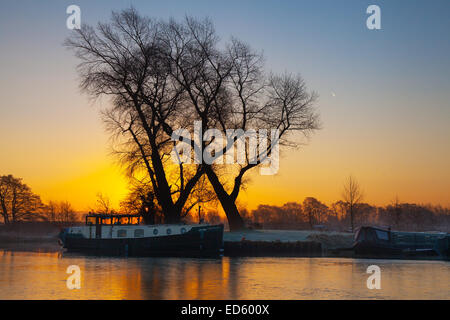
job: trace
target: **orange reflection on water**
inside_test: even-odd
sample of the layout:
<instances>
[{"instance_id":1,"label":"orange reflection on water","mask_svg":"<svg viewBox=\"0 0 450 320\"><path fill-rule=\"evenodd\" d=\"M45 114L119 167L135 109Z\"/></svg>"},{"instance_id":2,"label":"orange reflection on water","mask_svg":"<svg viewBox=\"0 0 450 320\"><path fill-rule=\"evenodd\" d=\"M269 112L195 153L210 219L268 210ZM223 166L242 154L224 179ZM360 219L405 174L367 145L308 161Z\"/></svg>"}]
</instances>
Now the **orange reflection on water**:
<instances>
[{"instance_id":1,"label":"orange reflection on water","mask_svg":"<svg viewBox=\"0 0 450 320\"><path fill-rule=\"evenodd\" d=\"M441 261L360 260L354 259L312 258L227 258L211 259L98 257L52 253L35 253L0 251L0 299L373 299L448 299L450 290L450 263ZM370 264L375 264L381 267L381 290L369 290L365 284L369 275L365 272ZM66 281L69 276L66 272L69 265L79 265L81 272L81 290L67 290Z\"/></svg>"}]
</instances>

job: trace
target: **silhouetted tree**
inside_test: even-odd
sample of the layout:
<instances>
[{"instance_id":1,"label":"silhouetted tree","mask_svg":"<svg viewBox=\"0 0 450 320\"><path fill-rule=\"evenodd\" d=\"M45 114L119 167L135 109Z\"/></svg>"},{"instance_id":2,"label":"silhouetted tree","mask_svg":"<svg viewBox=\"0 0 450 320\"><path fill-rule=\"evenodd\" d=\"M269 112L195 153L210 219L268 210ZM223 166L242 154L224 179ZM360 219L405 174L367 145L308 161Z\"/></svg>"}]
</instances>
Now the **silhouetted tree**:
<instances>
[{"instance_id":1,"label":"silhouetted tree","mask_svg":"<svg viewBox=\"0 0 450 320\"><path fill-rule=\"evenodd\" d=\"M220 216L217 211L209 211L205 216L205 221L211 224L218 224L222 222L222 220Z\"/></svg>"},{"instance_id":2,"label":"silhouetted tree","mask_svg":"<svg viewBox=\"0 0 450 320\"><path fill-rule=\"evenodd\" d=\"M136 181L130 186L130 191L127 196L120 204L121 210L126 213L133 214L137 214L142 216L145 224L165 223L164 222L162 211L154 196L154 192L152 188L151 184L146 184Z\"/></svg>"},{"instance_id":3,"label":"silhouetted tree","mask_svg":"<svg viewBox=\"0 0 450 320\"><path fill-rule=\"evenodd\" d=\"M74 222L78 220L78 218L71 204L67 201L50 201L45 207L43 211L42 219L50 222L69 223Z\"/></svg>"},{"instance_id":4,"label":"silhouetted tree","mask_svg":"<svg viewBox=\"0 0 450 320\"><path fill-rule=\"evenodd\" d=\"M227 217L231 231L244 228L244 223L235 202L244 183L244 175L252 169L265 163L278 145L298 146L298 143L288 139L291 132L300 132L306 135L319 128L317 115L314 110L313 105L316 99L316 94L308 91L302 77L287 74L281 75L265 74L261 55L255 52L246 44L234 38L223 46L219 44L219 39L210 20L201 21L188 17L182 24L172 20L166 25L167 45L170 49L168 57L171 75L188 95L184 105L190 113L190 119L200 121L202 132L211 129L219 130L226 141L212 157L216 159L226 154L239 141L245 142L244 150L238 165L229 166L225 170L221 164L202 164ZM272 129L278 129L279 137L269 136L266 145L250 145L243 134L249 130L266 130L270 133ZM201 145L197 146L194 141L188 141L196 150L204 151L213 142L222 143L216 139L209 141L201 141ZM165 127L167 133L172 134L171 127ZM227 130L236 130L231 136ZM263 152L254 152L255 149Z\"/></svg>"},{"instance_id":5,"label":"silhouetted tree","mask_svg":"<svg viewBox=\"0 0 450 320\"><path fill-rule=\"evenodd\" d=\"M68 223L73 222L77 220L76 214L71 204L67 201L61 201L59 204L59 221L61 222Z\"/></svg>"},{"instance_id":6,"label":"silhouetted tree","mask_svg":"<svg viewBox=\"0 0 450 320\"><path fill-rule=\"evenodd\" d=\"M115 212L111 205L110 198L106 195L103 194L99 192L96 196L96 202L94 208L91 210L97 213L106 214L114 214Z\"/></svg>"},{"instance_id":7,"label":"silhouetted tree","mask_svg":"<svg viewBox=\"0 0 450 320\"><path fill-rule=\"evenodd\" d=\"M253 210L248 216L247 220L252 219L252 222L258 226L262 226L265 228L280 228L284 229L289 228L289 229L296 228L303 228L307 223L306 219L304 218L301 204L294 202L290 202L281 206L259 205L257 209Z\"/></svg>"},{"instance_id":8,"label":"silhouetted tree","mask_svg":"<svg viewBox=\"0 0 450 320\"><path fill-rule=\"evenodd\" d=\"M328 220L332 222L334 228L340 228L341 222L342 221L346 219L347 213L347 207L345 203L341 200L331 203L329 211L330 216Z\"/></svg>"},{"instance_id":9,"label":"silhouetted tree","mask_svg":"<svg viewBox=\"0 0 450 320\"><path fill-rule=\"evenodd\" d=\"M44 206L39 196L33 193L30 187L22 182L22 178L16 178L11 175L0 176L0 212L3 218L3 222L6 224L13 223L20 221L33 220L40 219L42 215Z\"/></svg>"},{"instance_id":10,"label":"silhouetted tree","mask_svg":"<svg viewBox=\"0 0 450 320\"><path fill-rule=\"evenodd\" d=\"M398 228L400 224L402 209L397 195L389 209L393 217L393 224L394 224L396 228Z\"/></svg>"},{"instance_id":11,"label":"silhouetted tree","mask_svg":"<svg viewBox=\"0 0 450 320\"><path fill-rule=\"evenodd\" d=\"M304 199L302 207L303 208L303 212L307 215L309 224L311 229L316 223L322 223L324 218L326 219L328 208L327 206L319 201L315 198L311 197L308 197Z\"/></svg>"},{"instance_id":12,"label":"silhouetted tree","mask_svg":"<svg viewBox=\"0 0 450 320\"><path fill-rule=\"evenodd\" d=\"M75 31L72 37L66 40L66 45L74 50L81 62L78 67L81 80L81 88L93 97L107 96L111 98L113 104L104 111L104 119L116 139L117 153L124 164L129 168L129 175L145 173L152 186L156 198L163 211L167 223L178 222L191 192L203 172L201 166L191 166L189 171L183 164L179 164L179 178L171 182L167 176L167 170L174 165L167 161L172 144L169 137L162 128L166 126L177 125L184 119L180 114L185 93L180 86L169 77L171 66L166 63L167 45L164 35L164 23L140 16L133 8L112 14L111 23L99 23L96 29L86 25Z\"/></svg>"},{"instance_id":13,"label":"silhouetted tree","mask_svg":"<svg viewBox=\"0 0 450 320\"><path fill-rule=\"evenodd\" d=\"M104 112L104 118L110 131L120 140L118 153L133 174L137 168L145 171L168 223L175 222L182 217L185 206L190 206L188 199L201 176L206 174L228 218L230 229L235 230L245 227L235 202L243 184L245 173L251 169L265 163L278 145L297 146L297 140L289 138L291 132L300 132L306 135L318 128L318 117L313 108L316 94L308 91L302 77L287 74L266 76L263 69L261 55L254 52L245 44L235 39L225 46L220 46L212 23L208 20L202 21L187 17L184 22L158 22L141 16L132 8L113 15L111 24L100 23L96 30L84 25L66 44L75 50L82 63L78 66L81 77L81 87L95 97L106 95L113 97L113 106ZM246 139L242 134L250 129L264 130L277 129L279 135L270 136L264 147L256 146L260 152L253 156L254 147L245 142L243 160L231 170L224 170L216 164L186 164L180 160L178 164L178 178L171 180L167 174L175 165L167 159L173 146L171 139L175 129L191 127L195 120L200 121L202 132L215 128L226 135L228 129L238 130L236 135L227 136L227 144L213 157L218 158L232 148L237 140ZM200 154L218 140L202 141L197 146L193 139L185 139Z\"/></svg>"},{"instance_id":14,"label":"silhouetted tree","mask_svg":"<svg viewBox=\"0 0 450 320\"><path fill-rule=\"evenodd\" d=\"M363 197L363 193L362 192L359 184L353 176L349 176L343 187L342 197L347 206L350 217L351 231L354 232L354 216L357 211L357 207Z\"/></svg>"},{"instance_id":15,"label":"silhouetted tree","mask_svg":"<svg viewBox=\"0 0 450 320\"><path fill-rule=\"evenodd\" d=\"M46 204L44 219L51 222L55 222L58 221L58 203L55 201L51 201L53 200L49 201L47 205Z\"/></svg>"}]
</instances>

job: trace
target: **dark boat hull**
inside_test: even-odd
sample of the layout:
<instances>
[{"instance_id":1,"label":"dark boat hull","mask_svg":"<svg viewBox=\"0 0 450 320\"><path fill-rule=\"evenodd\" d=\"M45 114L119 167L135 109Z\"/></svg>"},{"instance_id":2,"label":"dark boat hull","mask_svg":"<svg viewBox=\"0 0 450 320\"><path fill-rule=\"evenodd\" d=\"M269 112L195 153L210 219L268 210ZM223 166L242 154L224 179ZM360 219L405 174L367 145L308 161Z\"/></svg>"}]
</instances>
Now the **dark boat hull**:
<instances>
[{"instance_id":1,"label":"dark boat hull","mask_svg":"<svg viewBox=\"0 0 450 320\"><path fill-rule=\"evenodd\" d=\"M61 237L64 247L70 252L76 252L100 255L144 256L217 256L221 254L223 250L223 225L211 226L194 227L189 231L183 234L152 237L114 239L112 238L100 239L79 237L67 235Z\"/></svg>"},{"instance_id":2,"label":"dark boat hull","mask_svg":"<svg viewBox=\"0 0 450 320\"><path fill-rule=\"evenodd\" d=\"M386 246L378 245L370 243L356 243L353 248L356 256L362 258L373 258L396 259L438 259L440 260L445 259L448 257L439 254L437 251L431 248L429 249L417 250Z\"/></svg>"}]
</instances>

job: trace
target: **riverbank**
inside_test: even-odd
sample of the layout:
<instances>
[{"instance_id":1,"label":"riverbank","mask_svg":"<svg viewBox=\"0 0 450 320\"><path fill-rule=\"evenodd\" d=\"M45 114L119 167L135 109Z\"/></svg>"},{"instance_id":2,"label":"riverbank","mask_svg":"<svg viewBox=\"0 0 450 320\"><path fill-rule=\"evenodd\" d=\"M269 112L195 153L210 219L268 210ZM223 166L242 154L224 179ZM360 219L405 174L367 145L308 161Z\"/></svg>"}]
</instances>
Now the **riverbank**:
<instances>
[{"instance_id":1,"label":"riverbank","mask_svg":"<svg viewBox=\"0 0 450 320\"><path fill-rule=\"evenodd\" d=\"M263 242L286 243L290 242L294 243L299 242L317 242L321 244L324 249L349 248L353 243L353 233L348 233L329 231L297 230L245 230L247 231L231 232L224 232L224 242L239 242L243 241L258 242Z\"/></svg>"},{"instance_id":2,"label":"riverbank","mask_svg":"<svg viewBox=\"0 0 450 320\"><path fill-rule=\"evenodd\" d=\"M56 252L60 250L60 247L58 243L58 234L60 230L60 227L50 223L42 222L35 222L31 223L22 223L11 225L0 225L0 249L15 251L49 252Z\"/></svg>"},{"instance_id":3,"label":"riverbank","mask_svg":"<svg viewBox=\"0 0 450 320\"><path fill-rule=\"evenodd\" d=\"M19 239L12 240L10 239L0 238L0 250L14 251L35 252L57 252L61 250L61 248L57 241L57 238L53 239L25 239L27 240Z\"/></svg>"},{"instance_id":4,"label":"riverbank","mask_svg":"<svg viewBox=\"0 0 450 320\"><path fill-rule=\"evenodd\" d=\"M237 232L226 232L224 235L224 256L279 256L312 257L335 256L334 249L343 248L350 248L353 243L353 234L347 233L319 231L305 230L249 230Z\"/></svg>"},{"instance_id":5,"label":"riverbank","mask_svg":"<svg viewBox=\"0 0 450 320\"><path fill-rule=\"evenodd\" d=\"M353 242L353 235L349 233L331 232L324 232L305 230L248 230L237 232L224 232L224 254L231 256L303 256L314 257L321 256L332 249L350 247ZM0 226L0 249L15 251L52 252L60 251L61 249L58 243L58 234L61 227L46 223L26 223L12 226Z\"/></svg>"}]
</instances>

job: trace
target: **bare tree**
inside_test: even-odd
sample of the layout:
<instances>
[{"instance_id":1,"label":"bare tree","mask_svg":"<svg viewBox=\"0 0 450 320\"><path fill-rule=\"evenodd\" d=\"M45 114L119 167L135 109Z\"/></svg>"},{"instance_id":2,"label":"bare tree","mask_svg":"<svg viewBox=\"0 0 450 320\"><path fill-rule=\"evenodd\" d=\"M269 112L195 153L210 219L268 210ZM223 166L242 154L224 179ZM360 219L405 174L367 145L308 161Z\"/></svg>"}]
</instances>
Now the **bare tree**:
<instances>
[{"instance_id":1,"label":"bare tree","mask_svg":"<svg viewBox=\"0 0 450 320\"><path fill-rule=\"evenodd\" d=\"M305 198L302 205L303 211L306 215L309 223L310 228L313 228L314 224L318 223L322 223L326 216L328 212L328 207L315 198L311 197L306 197L308 198Z\"/></svg>"},{"instance_id":2,"label":"bare tree","mask_svg":"<svg viewBox=\"0 0 450 320\"><path fill-rule=\"evenodd\" d=\"M160 210L160 208L157 209L158 204L154 202L156 201L151 185L138 184L134 183L129 186L129 191L127 195L120 203L120 211L130 214L141 214L144 210L144 212L152 210L153 212L156 210ZM144 207L148 208L146 211Z\"/></svg>"},{"instance_id":3,"label":"bare tree","mask_svg":"<svg viewBox=\"0 0 450 320\"><path fill-rule=\"evenodd\" d=\"M223 149L215 154L215 158L222 156L232 149L237 140L244 140L245 147L239 164L225 169L219 164L203 164L205 172L228 218L230 229L234 230L244 228L244 223L235 204L244 182L244 175L252 169L266 162L275 147L279 145L290 146L298 146L294 139L289 140L290 132L300 132L306 135L319 128L318 116L313 107L317 94L308 91L302 78L297 75L273 75L265 76L263 68L263 58L243 42L233 39L221 50L219 46L219 41L212 24L209 20L200 21L189 17L182 24L171 20L166 26L165 30L167 46L171 48L169 58L171 75L187 93L187 100L185 104L195 119L201 122L202 133L209 129L218 129L227 140ZM269 130L276 129L279 135L275 138L269 137L263 152L258 153L254 156L254 149L261 150L259 142L254 146L247 142L244 133L250 130ZM204 151L214 140L206 142L201 140L201 145L197 146L191 141L195 150ZM233 129L236 134L229 136L228 129ZM172 134L169 128L165 127L168 134Z\"/></svg>"},{"instance_id":4,"label":"bare tree","mask_svg":"<svg viewBox=\"0 0 450 320\"><path fill-rule=\"evenodd\" d=\"M205 219L208 223L213 224L218 224L222 222L222 220L220 216L217 211L208 211L206 215L205 214Z\"/></svg>"},{"instance_id":5,"label":"bare tree","mask_svg":"<svg viewBox=\"0 0 450 320\"><path fill-rule=\"evenodd\" d=\"M196 183L203 173L201 165L186 172L183 164L179 165L180 177L178 184L167 177L167 166L174 166L166 161L169 155L168 149L173 145L162 127L178 123L179 116L177 112L183 100L183 91L168 78L169 67L162 57L166 50L165 44L161 39L161 23L141 16L132 8L112 15L111 23L99 23L96 29L85 25L66 41L66 45L74 50L81 62L78 67L81 80L81 88L93 97L110 96L113 104L104 113L108 128L116 138L117 152L122 161L126 162L130 175L144 173L151 184L156 198L164 213L166 223L178 222L184 207Z\"/></svg>"},{"instance_id":6,"label":"bare tree","mask_svg":"<svg viewBox=\"0 0 450 320\"><path fill-rule=\"evenodd\" d=\"M42 218L46 221L53 222L66 223L70 223L78 220L75 211L72 206L68 201L49 201L49 203L45 205L43 212Z\"/></svg>"},{"instance_id":7,"label":"bare tree","mask_svg":"<svg viewBox=\"0 0 450 320\"><path fill-rule=\"evenodd\" d=\"M22 182L22 179L9 175L0 176L0 212L3 218L4 224L14 223L19 221L40 219L42 215L42 211L44 206L39 196L33 193L30 187Z\"/></svg>"},{"instance_id":8,"label":"bare tree","mask_svg":"<svg viewBox=\"0 0 450 320\"><path fill-rule=\"evenodd\" d=\"M93 210L95 212L105 214L112 214L114 213L114 209L112 209L110 201L110 198L106 195L101 194L103 193L97 193L97 197L95 206Z\"/></svg>"},{"instance_id":9,"label":"bare tree","mask_svg":"<svg viewBox=\"0 0 450 320\"><path fill-rule=\"evenodd\" d=\"M60 222L68 223L73 222L77 220L76 214L71 204L67 201L61 201L59 204L59 218Z\"/></svg>"},{"instance_id":10,"label":"bare tree","mask_svg":"<svg viewBox=\"0 0 450 320\"><path fill-rule=\"evenodd\" d=\"M235 230L245 227L235 202L245 181L244 175L253 168L265 163L278 145L299 146L289 133L300 132L306 135L319 128L317 115L313 107L317 94L308 91L302 77L293 75L265 75L262 56L240 41L233 38L226 46L221 46L211 21L187 18L181 23L171 20L167 22L157 21L142 17L132 8L113 15L111 24L100 23L96 30L85 25L65 44L73 49L82 62L79 66L82 88L94 97L106 95L112 97L113 105L104 112L104 118L108 129L115 139L116 153L128 169L131 178L145 175L165 216L167 223L179 221L195 201L191 198L196 185L205 173L228 218L230 229ZM226 135L226 145L213 155L216 159L233 149L235 141L247 138L242 134L248 130L277 130L278 135L269 137L263 151L253 156L255 147L246 142L241 162L229 168L205 162L190 164L180 161L176 164L169 160L173 145L172 139L175 129L191 127L194 121L200 121L202 132L215 128ZM218 140L196 142L191 139L187 141L199 155ZM234 129L237 135L227 136L228 129ZM257 149L261 150L258 139Z\"/></svg>"},{"instance_id":11,"label":"bare tree","mask_svg":"<svg viewBox=\"0 0 450 320\"><path fill-rule=\"evenodd\" d=\"M163 221L160 218L162 211L154 196L154 192L150 183L146 183L140 180L134 179L130 187L130 191L124 200L120 204L121 210L128 213L138 214L142 215L144 219L147 223L152 224ZM206 177L202 176L194 187L188 200L180 216L184 220L186 220L188 216L196 206L214 202L216 198L214 192L209 185Z\"/></svg>"},{"instance_id":12,"label":"bare tree","mask_svg":"<svg viewBox=\"0 0 450 320\"><path fill-rule=\"evenodd\" d=\"M363 198L363 193L361 189L359 184L354 177L350 175L344 185L342 193L342 197L347 206L350 217L351 229L354 233L354 217L357 212L357 207Z\"/></svg>"},{"instance_id":13,"label":"bare tree","mask_svg":"<svg viewBox=\"0 0 450 320\"><path fill-rule=\"evenodd\" d=\"M399 228L400 224L401 216L402 212L402 208L400 203L398 195L397 194L391 206L391 210L393 211L394 224L396 228Z\"/></svg>"},{"instance_id":14,"label":"bare tree","mask_svg":"<svg viewBox=\"0 0 450 320\"><path fill-rule=\"evenodd\" d=\"M49 201L47 205L46 204L44 219L50 222L54 222L58 221L58 203L55 201Z\"/></svg>"}]
</instances>

